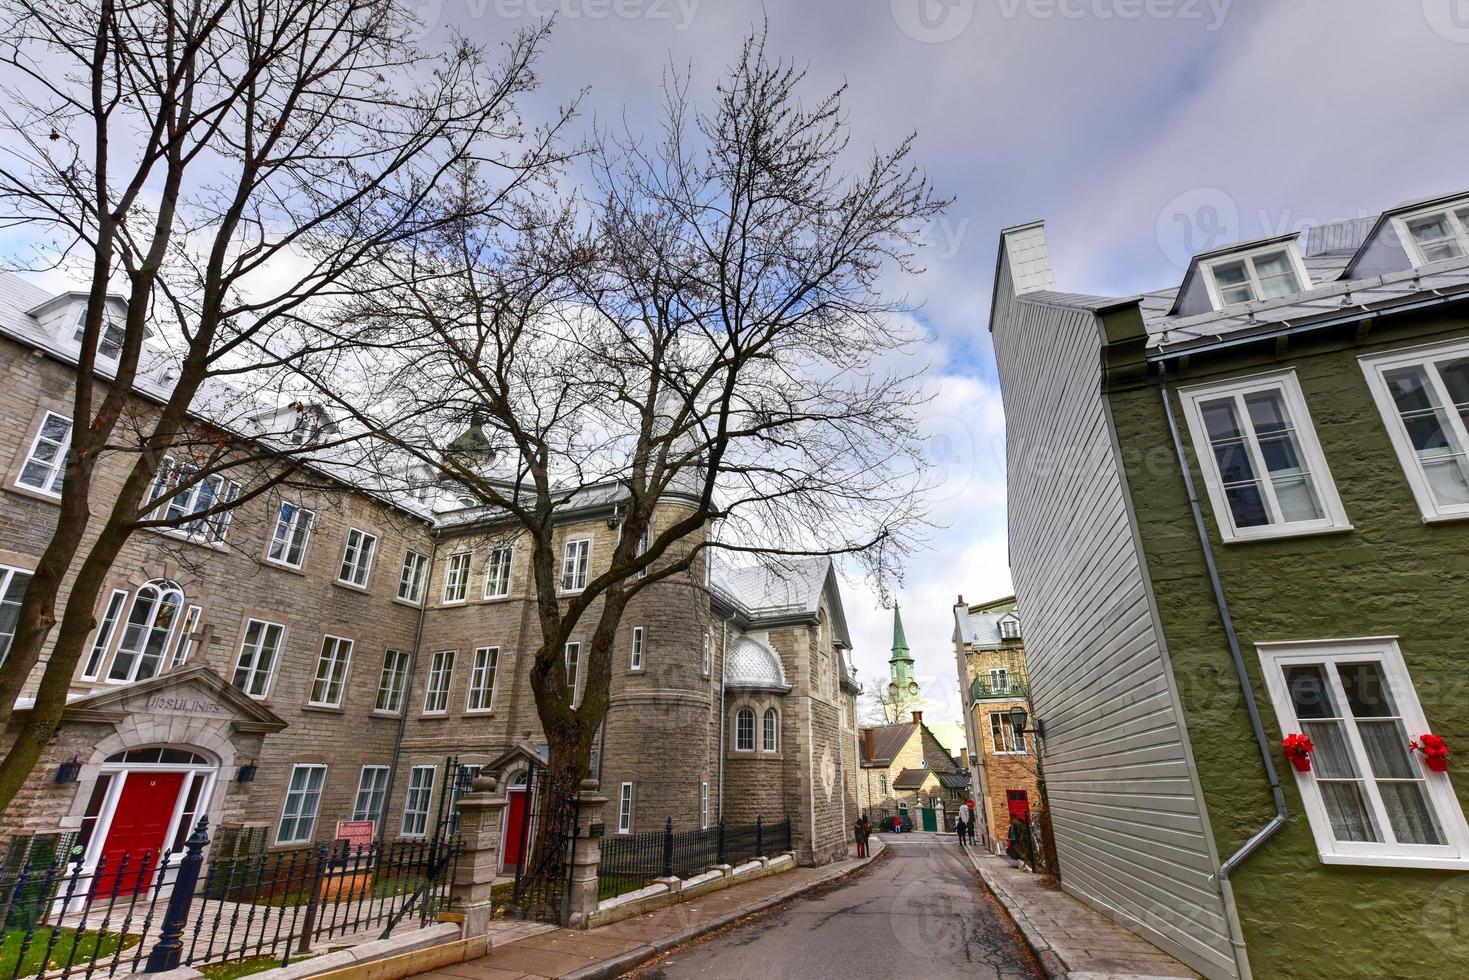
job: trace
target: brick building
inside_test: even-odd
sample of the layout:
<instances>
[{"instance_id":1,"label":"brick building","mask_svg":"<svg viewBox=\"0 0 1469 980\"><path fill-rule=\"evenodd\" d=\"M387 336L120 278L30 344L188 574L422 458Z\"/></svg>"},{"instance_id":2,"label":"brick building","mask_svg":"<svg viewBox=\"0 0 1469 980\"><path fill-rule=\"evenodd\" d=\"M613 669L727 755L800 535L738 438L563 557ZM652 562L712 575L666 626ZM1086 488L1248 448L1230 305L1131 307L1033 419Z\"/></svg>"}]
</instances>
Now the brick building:
<instances>
[{"instance_id":1,"label":"brick building","mask_svg":"<svg viewBox=\"0 0 1469 980\"><path fill-rule=\"evenodd\" d=\"M79 663L58 738L8 811L0 835L59 830L77 831L89 864L106 851L180 845L192 820L255 828L271 848L332 839L338 819L371 819L389 837L431 835L445 800L447 760L498 772L512 796L545 752L527 669L539 641L529 576L529 546L429 476L417 491L395 492L337 482L325 490L262 494L231 513L179 531L140 531L127 543L100 595L89 653ZM857 793L855 695L837 575L824 557L771 568L710 568L653 586L633 599L623 619L613 671L611 707L594 762L612 806L608 833L732 820L791 817L798 858L820 863L845 854ZM85 297L49 294L15 276L0 276L0 462L0 659L5 655L29 574L54 527L75 373L75 327ZM567 593L582 587L613 551L621 489L609 484L582 489L562 511L556 548ZM0 733L6 746L24 721L45 663L45 653ZM147 415L168 379L154 371L138 382L134 410ZM99 499L121 483L128 459L105 459L98 469ZM684 504L673 496L662 503L654 524L670 521ZM586 636L567 644L567 666L576 674ZM205 509L196 500L160 493L161 505ZM96 384L106 386L107 360L102 353ZM230 493L227 481L206 492Z\"/></svg>"},{"instance_id":2,"label":"brick building","mask_svg":"<svg viewBox=\"0 0 1469 980\"><path fill-rule=\"evenodd\" d=\"M1014 595L982 604L967 605L961 597L954 608L955 628L953 636L962 697L965 708L965 730L971 774L985 817L984 829L990 840L1005 840L1011 816L1026 814L1039 800L1036 755L1032 732L1014 730L1009 711L1017 706L1030 710L1022 629Z\"/></svg>"}]
</instances>

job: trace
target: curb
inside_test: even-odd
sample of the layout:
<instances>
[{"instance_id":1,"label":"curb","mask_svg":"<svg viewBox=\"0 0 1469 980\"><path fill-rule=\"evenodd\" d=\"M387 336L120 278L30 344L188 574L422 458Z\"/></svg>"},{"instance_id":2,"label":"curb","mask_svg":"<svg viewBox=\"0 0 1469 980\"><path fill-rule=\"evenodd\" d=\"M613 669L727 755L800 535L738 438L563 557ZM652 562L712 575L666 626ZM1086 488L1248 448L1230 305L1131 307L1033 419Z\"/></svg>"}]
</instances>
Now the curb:
<instances>
[{"instance_id":1,"label":"curb","mask_svg":"<svg viewBox=\"0 0 1469 980\"><path fill-rule=\"evenodd\" d=\"M869 857L853 867L805 883L796 888L762 899L758 903L729 912L609 959L562 975L561 980L608 980L619 976L677 947L791 899L811 890L851 875L871 865L886 850L886 844L874 835Z\"/></svg>"},{"instance_id":2,"label":"curb","mask_svg":"<svg viewBox=\"0 0 1469 980\"><path fill-rule=\"evenodd\" d=\"M1064 962L996 878L995 879L972 852L966 851L966 855L992 896L996 899L1017 928L1026 944L1039 962L1048 980L1066 980L1071 974Z\"/></svg>"}]
</instances>

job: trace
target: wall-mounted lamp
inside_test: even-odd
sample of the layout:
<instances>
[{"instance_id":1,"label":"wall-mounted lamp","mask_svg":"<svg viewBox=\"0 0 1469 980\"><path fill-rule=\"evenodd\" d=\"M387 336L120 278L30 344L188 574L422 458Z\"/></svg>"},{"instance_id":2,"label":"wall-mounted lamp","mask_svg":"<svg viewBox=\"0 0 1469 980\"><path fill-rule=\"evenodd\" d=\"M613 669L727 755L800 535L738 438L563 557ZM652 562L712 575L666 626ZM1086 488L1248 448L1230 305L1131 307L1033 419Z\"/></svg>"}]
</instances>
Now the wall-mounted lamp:
<instances>
[{"instance_id":1,"label":"wall-mounted lamp","mask_svg":"<svg viewBox=\"0 0 1469 980\"><path fill-rule=\"evenodd\" d=\"M1008 712L1012 726L1019 733L1032 733L1044 738L1043 724L1040 719L1035 719L1035 726L1032 730L1025 727L1029 717L1024 707L1017 705Z\"/></svg>"},{"instance_id":2,"label":"wall-mounted lamp","mask_svg":"<svg viewBox=\"0 0 1469 980\"><path fill-rule=\"evenodd\" d=\"M236 781L240 783L252 783L255 779L258 767L253 761L239 767Z\"/></svg>"},{"instance_id":3,"label":"wall-mounted lamp","mask_svg":"<svg viewBox=\"0 0 1469 980\"><path fill-rule=\"evenodd\" d=\"M70 784L78 781L82 766L78 760L74 759L70 761L61 763L56 773L55 780L56 784Z\"/></svg>"}]
</instances>

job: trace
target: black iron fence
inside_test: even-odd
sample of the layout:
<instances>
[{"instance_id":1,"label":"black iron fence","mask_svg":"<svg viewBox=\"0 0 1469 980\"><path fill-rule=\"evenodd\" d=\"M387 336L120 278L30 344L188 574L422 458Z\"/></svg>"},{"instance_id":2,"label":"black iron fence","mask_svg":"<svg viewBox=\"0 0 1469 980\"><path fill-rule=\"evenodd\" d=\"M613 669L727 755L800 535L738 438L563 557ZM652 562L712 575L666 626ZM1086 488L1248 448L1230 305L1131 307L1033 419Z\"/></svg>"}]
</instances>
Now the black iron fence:
<instances>
[{"instance_id":1,"label":"black iron fence","mask_svg":"<svg viewBox=\"0 0 1469 980\"><path fill-rule=\"evenodd\" d=\"M0 867L0 978L113 975L167 970L177 966L277 960L282 964L312 954L318 944L353 942L387 935L405 920L425 925L447 906L449 886L462 849L459 840L448 837L353 846L345 842L271 854L223 854L205 862L206 820L201 820L182 855L103 855L92 868L65 852L40 861L29 855L17 865Z\"/></svg>"},{"instance_id":2,"label":"black iron fence","mask_svg":"<svg viewBox=\"0 0 1469 980\"><path fill-rule=\"evenodd\" d=\"M598 899L605 900L644 887L659 878L676 877L689 879L718 865L739 865L755 859L792 850L792 832L790 819L768 824L759 816L753 824L729 826L723 820L709 828L675 832L671 817L662 830L643 833L610 835L602 839L598 875Z\"/></svg>"}]
</instances>

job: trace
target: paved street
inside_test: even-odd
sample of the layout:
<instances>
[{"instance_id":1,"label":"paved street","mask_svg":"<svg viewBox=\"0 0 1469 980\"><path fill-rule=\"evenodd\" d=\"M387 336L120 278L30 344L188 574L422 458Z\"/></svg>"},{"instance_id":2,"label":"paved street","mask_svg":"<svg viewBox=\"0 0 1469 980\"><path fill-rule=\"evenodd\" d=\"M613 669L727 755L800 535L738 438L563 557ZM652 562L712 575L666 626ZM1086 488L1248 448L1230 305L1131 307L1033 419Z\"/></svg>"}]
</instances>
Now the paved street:
<instances>
[{"instance_id":1,"label":"paved street","mask_svg":"<svg viewBox=\"0 0 1469 980\"><path fill-rule=\"evenodd\" d=\"M1040 975L1017 932L986 893L951 838L915 835L887 838L889 853L867 870L802 897L720 935L650 964L635 975L647 980L704 977L737 978L843 978L902 976L985 978L1034 978Z\"/></svg>"}]
</instances>

